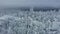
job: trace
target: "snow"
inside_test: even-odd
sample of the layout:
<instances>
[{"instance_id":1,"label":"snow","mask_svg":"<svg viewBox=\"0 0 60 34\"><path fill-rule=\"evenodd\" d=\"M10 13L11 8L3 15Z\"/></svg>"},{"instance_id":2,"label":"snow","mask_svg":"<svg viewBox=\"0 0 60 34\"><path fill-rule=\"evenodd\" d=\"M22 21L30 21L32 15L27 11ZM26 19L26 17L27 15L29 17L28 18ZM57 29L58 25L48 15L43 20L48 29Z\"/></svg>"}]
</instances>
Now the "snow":
<instances>
[{"instance_id":1,"label":"snow","mask_svg":"<svg viewBox=\"0 0 60 34\"><path fill-rule=\"evenodd\" d=\"M0 34L60 34L60 12L52 12L54 11L49 12L48 10L48 12L44 12L38 11L40 12L28 11L23 11L17 10L19 11L12 10L14 11L10 10L12 11L7 10L6 12L8 13L3 12L5 11L1 12L2 13L0 17ZM12 12L13 12L13 13L12 14Z\"/></svg>"}]
</instances>

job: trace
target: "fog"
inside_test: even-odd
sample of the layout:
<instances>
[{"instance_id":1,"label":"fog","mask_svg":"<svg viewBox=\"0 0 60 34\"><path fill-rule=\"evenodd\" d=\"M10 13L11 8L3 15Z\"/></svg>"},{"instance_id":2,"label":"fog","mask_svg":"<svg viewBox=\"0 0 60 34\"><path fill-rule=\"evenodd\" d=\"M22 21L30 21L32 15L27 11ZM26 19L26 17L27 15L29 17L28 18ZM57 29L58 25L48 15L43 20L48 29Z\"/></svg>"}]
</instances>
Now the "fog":
<instances>
[{"instance_id":1,"label":"fog","mask_svg":"<svg viewBox=\"0 0 60 34\"><path fill-rule=\"evenodd\" d=\"M48 6L59 7L60 5L60 0L0 0L0 7L11 7L24 6Z\"/></svg>"},{"instance_id":2,"label":"fog","mask_svg":"<svg viewBox=\"0 0 60 34\"><path fill-rule=\"evenodd\" d=\"M60 0L0 0L0 34L60 34ZM26 7L25 8L25 6L26 6ZM2 7L4 8L1 8ZM57 8L56 9L56 7L57 7ZM59 7L59 8L58 9L58 7Z\"/></svg>"}]
</instances>

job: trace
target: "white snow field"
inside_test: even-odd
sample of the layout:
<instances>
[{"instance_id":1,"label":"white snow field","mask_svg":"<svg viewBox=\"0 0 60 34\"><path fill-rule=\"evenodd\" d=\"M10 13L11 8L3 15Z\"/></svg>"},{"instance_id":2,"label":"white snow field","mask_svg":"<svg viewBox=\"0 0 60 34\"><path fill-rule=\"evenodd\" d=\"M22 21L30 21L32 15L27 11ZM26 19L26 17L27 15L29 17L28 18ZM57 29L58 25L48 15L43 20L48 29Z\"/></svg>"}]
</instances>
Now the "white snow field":
<instances>
[{"instance_id":1,"label":"white snow field","mask_svg":"<svg viewBox=\"0 0 60 34\"><path fill-rule=\"evenodd\" d=\"M31 11L27 11L13 10L0 10L0 34L60 34L60 10L59 12L51 11L44 12L38 11L40 12L35 11L37 12Z\"/></svg>"}]
</instances>

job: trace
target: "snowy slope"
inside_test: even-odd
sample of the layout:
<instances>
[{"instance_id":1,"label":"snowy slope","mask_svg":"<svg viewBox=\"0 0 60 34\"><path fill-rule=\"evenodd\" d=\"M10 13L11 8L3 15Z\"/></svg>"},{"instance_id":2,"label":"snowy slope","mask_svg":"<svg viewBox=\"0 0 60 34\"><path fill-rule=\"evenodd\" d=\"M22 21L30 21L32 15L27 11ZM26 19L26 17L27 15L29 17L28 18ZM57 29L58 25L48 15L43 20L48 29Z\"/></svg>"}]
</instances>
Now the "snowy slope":
<instances>
[{"instance_id":1,"label":"snowy slope","mask_svg":"<svg viewBox=\"0 0 60 34\"><path fill-rule=\"evenodd\" d=\"M48 12L50 11L45 12L39 11L40 12L35 11L37 12L33 11L27 11L13 10L0 10L1 14L0 12L0 34L60 34L60 11L58 12L52 11Z\"/></svg>"}]
</instances>

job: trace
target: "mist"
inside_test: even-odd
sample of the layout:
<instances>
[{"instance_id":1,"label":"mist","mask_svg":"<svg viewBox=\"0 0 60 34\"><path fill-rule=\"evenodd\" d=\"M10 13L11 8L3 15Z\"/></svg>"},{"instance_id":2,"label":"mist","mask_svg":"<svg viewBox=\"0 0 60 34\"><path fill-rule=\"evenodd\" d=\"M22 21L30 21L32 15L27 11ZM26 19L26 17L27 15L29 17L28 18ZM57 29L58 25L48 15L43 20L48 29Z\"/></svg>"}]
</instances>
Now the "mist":
<instances>
[{"instance_id":1,"label":"mist","mask_svg":"<svg viewBox=\"0 0 60 34\"><path fill-rule=\"evenodd\" d=\"M46 6L59 7L60 5L60 0L0 0L0 7L14 7L27 6Z\"/></svg>"}]
</instances>

